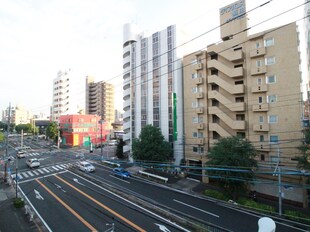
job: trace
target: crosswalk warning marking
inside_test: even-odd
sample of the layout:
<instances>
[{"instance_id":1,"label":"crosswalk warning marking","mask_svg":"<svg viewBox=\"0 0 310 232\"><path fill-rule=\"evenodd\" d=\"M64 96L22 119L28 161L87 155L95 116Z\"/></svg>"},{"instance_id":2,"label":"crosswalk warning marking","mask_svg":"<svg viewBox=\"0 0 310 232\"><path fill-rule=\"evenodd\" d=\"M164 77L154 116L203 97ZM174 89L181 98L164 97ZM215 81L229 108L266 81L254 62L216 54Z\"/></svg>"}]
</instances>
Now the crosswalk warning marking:
<instances>
[{"instance_id":1,"label":"crosswalk warning marking","mask_svg":"<svg viewBox=\"0 0 310 232\"><path fill-rule=\"evenodd\" d=\"M21 176L22 174L25 178L29 177L27 173L25 172L21 173Z\"/></svg>"},{"instance_id":2,"label":"crosswalk warning marking","mask_svg":"<svg viewBox=\"0 0 310 232\"><path fill-rule=\"evenodd\" d=\"M34 176L34 175L31 171L27 171L27 172L30 176Z\"/></svg>"},{"instance_id":3,"label":"crosswalk warning marking","mask_svg":"<svg viewBox=\"0 0 310 232\"><path fill-rule=\"evenodd\" d=\"M46 173L42 170L40 169L36 170L42 174Z\"/></svg>"},{"instance_id":4,"label":"crosswalk warning marking","mask_svg":"<svg viewBox=\"0 0 310 232\"><path fill-rule=\"evenodd\" d=\"M50 172L47 168L43 168L44 171L48 173Z\"/></svg>"},{"instance_id":5,"label":"crosswalk warning marking","mask_svg":"<svg viewBox=\"0 0 310 232\"><path fill-rule=\"evenodd\" d=\"M57 171L59 170L59 169L53 166L51 167Z\"/></svg>"},{"instance_id":6,"label":"crosswalk warning marking","mask_svg":"<svg viewBox=\"0 0 310 232\"><path fill-rule=\"evenodd\" d=\"M38 175L40 174L36 171L33 171L34 174Z\"/></svg>"}]
</instances>

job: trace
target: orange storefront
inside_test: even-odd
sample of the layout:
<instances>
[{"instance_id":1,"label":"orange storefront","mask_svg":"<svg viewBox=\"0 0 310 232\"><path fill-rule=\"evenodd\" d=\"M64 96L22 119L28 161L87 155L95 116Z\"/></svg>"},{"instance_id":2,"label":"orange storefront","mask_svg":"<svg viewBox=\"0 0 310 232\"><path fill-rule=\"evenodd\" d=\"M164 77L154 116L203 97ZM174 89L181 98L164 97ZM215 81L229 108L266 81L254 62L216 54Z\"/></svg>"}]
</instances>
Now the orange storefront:
<instances>
[{"instance_id":1,"label":"orange storefront","mask_svg":"<svg viewBox=\"0 0 310 232\"><path fill-rule=\"evenodd\" d=\"M62 133L61 136L61 144L64 145L73 147L76 146L81 146L90 147L92 143L93 147L94 146L101 143L101 137L103 142L105 142L108 134L109 134L108 126L108 122L103 122L101 126L100 116L94 115L64 115L60 117L60 121L59 126Z\"/></svg>"}]
</instances>

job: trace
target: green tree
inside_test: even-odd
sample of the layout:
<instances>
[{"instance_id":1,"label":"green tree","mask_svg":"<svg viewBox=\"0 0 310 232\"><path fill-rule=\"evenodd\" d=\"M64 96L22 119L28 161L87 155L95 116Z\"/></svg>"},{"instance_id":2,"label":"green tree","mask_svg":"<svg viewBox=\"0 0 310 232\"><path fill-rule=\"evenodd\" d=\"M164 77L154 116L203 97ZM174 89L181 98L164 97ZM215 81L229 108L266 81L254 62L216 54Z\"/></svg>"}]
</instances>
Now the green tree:
<instances>
[{"instance_id":1,"label":"green tree","mask_svg":"<svg viewBox=\"0 0 310 232\"><path fill-rule=\"evenodd\" d=\"M212 176L218 180L219 180L219 183L231 197L235 200L237 199L240 193L244 192L247 188L247 182L253 180L254 177L253 168L257 167L257 162L255 159L256 153L255 149L250 142L241 138L237 136L233 136L231 137L221 138L210 150L207 156L208 160L206 164L210 167L214 167L214 170L208 170L207 173L212 180Z\"/></svg>"},{"instance_id":2,"label":"green tree","mask_svg":"<svg viewBox=\"0 0 310 232\"><path fill-rule=\"evenodd\" d=\"M56 122L51 122L47 127L46 132L47 135L50 139L55 140L55 138L57 142L58 132L58 126Z\"/></svg>"},{"instance_id":3,"label":"green tree","mask_svg":"<svg viewBox=\"0 0 310 232\"><path fill-rule=\"evenodd\" d=\"M15 129L17 133L21 133L22 129L23 131L23 133L33 133L33 128L32 124L28 123L29 124L20 124L15 126Z\"/></svg>"},{"instance_id":4,"label":"green tree","mask_svg":"<svg viewBox=\"0 0 310 232\"><path fill-rule=\"evenodd\" d=\"M5 136L1 131L0 133L0 142L3 142L5 140Z\"/></svg>"},{"instance_id":5,"label":"green tree","mask_svg":"<svg viewBox=\"0 0 310 232\"><path fill-rule=\"evenodd\" d=\"M304 170L310 170L310 129L305 129L304 132L304 137L305 139L304 144L299 147L300 152L301 150L302 155L300 156L296 156L294 160L297 160L298 162L297 167Z\"/></svg>"},{"instance_id":6,"label":"green tree","mask_svg":"<svg viewBox=\"0 0 310 232\"><path fill-rule=\"evenodd\" d=\"M119 141L117 145L116 151L116 155L119 159L123 159L124 158L123 147L125 145L125 141L124 143L123 139L119 139Z\"/></svg>"},{"instance_id":7,"label":"green tree","mask_svg":"<svg viewBox=\"0 0 310 232\"><path fill-rule=\"evenodd\" d=\"M139 138L134 139L132 145L132 157L136 160L146 161L150 161L165 162L170 160L172 156L172 149L169 143L165 141L164 137L161 132L160 128L150 125L146 125L141 131Z\"/></svg>"}]
</instances>

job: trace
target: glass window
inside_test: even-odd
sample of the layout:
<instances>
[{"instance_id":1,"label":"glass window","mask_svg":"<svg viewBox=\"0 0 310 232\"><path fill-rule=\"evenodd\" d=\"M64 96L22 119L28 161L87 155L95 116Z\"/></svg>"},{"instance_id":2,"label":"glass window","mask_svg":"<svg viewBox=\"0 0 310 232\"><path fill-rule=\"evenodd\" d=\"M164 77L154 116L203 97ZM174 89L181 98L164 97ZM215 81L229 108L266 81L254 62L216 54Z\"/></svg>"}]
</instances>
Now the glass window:
<instances>
[{"instance_id":1,"label":"glass window","mask_svg":"<svg viewBox=\"0 0 310 232\"><path fill-rule=\"evenodd\" d=\"M270 143L277 143L278 141L278 136L276 135L270 135L270 140L269 138Z\"/></svg>"},{"instance_id":2,"label":"glass window","mask_svg":"<svg viewBox=\"0 0 310 232\"><path fill-rule=\"evenodd\" d=\"M257 60L256 63L256 67L261 67L263 63L262 60Z\"/></svg>"},{"instance_id":3,"label":"glass window","mask_svg":"<svg viewBox=\"0 0 310 232\"><path fill-rule=\"evenodd\" d=\"M192 135L193 138L197 138L198 137L198 133L197 132L193 132Z\"/></svg>"},{"instance_id":4,"label":"glass window","mask_svg":"<svg viewBox=\"0 0 310 232\"><path fill-rule=\"evenodd\" d=\"M203 138L203 133L202 132L198 132L197 135L198 138Z\"/></svg>"},{"instance_id":5,"label":"glass window","mask_svg":"<svg viewBox=\"0 0 310 232\"><path fill-rule=\"evenodd\" d=\"M258 42L255 43L255 48L260 48L260 43Z\"/></svg>"},{"instance_id":6,"label":"glass window","mask_svg":"<svg viewBox=\"0 0 310 232\"><path fill-rule=\"evenodd\" d=\"M193 117L192 120L193 123L198 123L198 117Z\"/></svg>"},{"instance_id":7,"label":"glass window","mask_svg":"<svg viewBox=\"0 0 310 232\"><path fill-rule=\"evenodd\" d=\"M268 123L277 123L278 121L278 116L276 115L269 115L268 121L270 122Z\"/></svg>"},{"instance_id":8,"label":"glass window","mask_svg":"<svg viewBox=\"0 0 310 232\"><path fill-rule=\"evenodd\" d=\"M275 64L275 57L266 57L265 60L265 65L271 65Z\"/></svg>"},{"instance_id":9,"label":"glass window","mask_svg":"<svg viewBox=\"0 0 310 232\"><path fill-rule=\"evenodd\" d=\"M264 117L263 116L259 116L259 123L263 123L264 121Z\"/></svg>"},{"instance_id":10,"label":"glass window","mask_svg":"<svg viewBox=\"0 0 310 232\"><path fill-rule=\"evenodd\" d=\"M263 79L259 78L257 80L258 85L261 85L262 84L262 80Z\"/></svg>"},{"instance_id":11,"label":"glass window","mask_svg":"<svg viewBox=\"0 0 310 232\"><path fill-rule=\"evenodd\" d=\"M192 93L197 93L198 92L198 88L197 87L193 87L192 89Z\"/></svg>"},{"instance_id":12,"label":"glass window","mask_svg":"<svg viewBox=\"0 0 310 232\"><path fill-rule=\"evenodd\" d=\"M198 148L197 147L193 147L193 152L198 152Z\"/></svg>"},{"instance_id":13,"label":"glass window","mask_svg":"<svg viewBox=\"0 0 310 232\"><path fill-rule=\"evenodd\" d=\"M192 101L192 108L197 108L199 104L198 105L198 101L194 101L193 103Z\"/></svg>"},{"instance_id":14,"label":"glass window","mask_svg":"<svg viewBox=\"0 0 310 232\"><path fill-rule=\"evenodd\" d=\"M260 135L259 141L262 142L264 142L264 135Z\"/></svg>"},{"instance_id":15,"label":"glass window","mask_svg":"<svg viewBox=\"0 0 310 232\"><path fill-rule=\"evenodd\" d=\"M274 44L274 38L268 38L264 40L264 43L265 47L273 46Z\"/></svg>"},{"instance_id":16,"label":"glass window","mask_svg":"<svg viewBox=\"0 0 310 232\"><path fill-rule=\"evenodd\" d=\"M197 77L197 73L192 73L192 79L198 78Z\"/></svg>"},{"instance_id":17,"label":"glass window","mask_svg":"<svg viewBox=\"0 0 310 232\"><path fill-rule=\"evenodd\" d=\"M277 101L277 99L276 95L271 95L267 96L267 102L269 103L273 103Z\"/></svg>"},{"instance_id":18,"label":"glass window","mask_svg":"<svg viewBox=\"0 0 310 232\"><path fill-rule=\"evenodd\" d=\"M263 98L264 97L260 96L258 98L258 103L262 103L263 102Z\"/></svg>"},{"instance_id":19,"label":"glass window","mask_svg":"<svg viewBox=\"0 0 310 232\"><path fill-rule=\"evenodd\" d=\"M266 79L268 84L271 84L276 82L276 76L275 75L271 75L266 77L268 78Z\"/></svg>"}]
</instances>

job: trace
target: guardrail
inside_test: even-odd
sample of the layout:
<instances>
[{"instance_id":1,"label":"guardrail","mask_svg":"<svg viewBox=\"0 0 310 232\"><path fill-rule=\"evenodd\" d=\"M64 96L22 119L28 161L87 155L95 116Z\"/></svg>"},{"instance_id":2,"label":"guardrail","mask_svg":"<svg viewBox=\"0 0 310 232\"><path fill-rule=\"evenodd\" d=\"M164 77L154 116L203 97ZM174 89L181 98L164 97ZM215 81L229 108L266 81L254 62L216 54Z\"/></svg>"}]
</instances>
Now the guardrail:
<instances>
[{"instance_id":1,"label":"guardrail","mask_svg":"<svg viewBox=\"0 0 310 232\"><path fill-rule=\"evenodd\" d=\"M102 163L104 163L110 166L112 166L117 167L115 166L120 167L120 164L113 162L105 160L106 161L102 161Z\"/></svg>"},{"instance_id":2,"label":"guardrail","mask_svg":"<svg viewBox=\"0 0 310 232\"><path fill-rule=\"evenodd\" d=\"M148 177L150 177L164 181L166 183L168 182L168 178L166 177L159 176L154 174L139 170L138 173L142 175L144 175Z\"/></svg>"}]
</instances>

